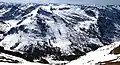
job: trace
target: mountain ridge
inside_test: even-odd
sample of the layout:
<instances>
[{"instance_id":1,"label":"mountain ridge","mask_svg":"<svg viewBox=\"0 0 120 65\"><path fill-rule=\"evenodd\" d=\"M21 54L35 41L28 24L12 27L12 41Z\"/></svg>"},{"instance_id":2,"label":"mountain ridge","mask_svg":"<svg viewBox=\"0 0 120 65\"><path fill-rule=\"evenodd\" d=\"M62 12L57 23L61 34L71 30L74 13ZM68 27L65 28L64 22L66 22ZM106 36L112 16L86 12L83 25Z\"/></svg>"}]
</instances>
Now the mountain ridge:
<instances>
[{"instance_id":1,"label":"mountain ridge","mask_svg":"<svg viewBox=\"0 0 120 65\"><path fill-rule=\"evenodd\" d=\"M96 5L80 5L60 4L34 4L13 4L5 3L7 4L2 3L4 4L0 4L0 21L1 19L0 31L2 31L0 35L1 43L0 41L0 46L2 46L7 50L12 50L26 53L30 54L35 57L33 58L38 58L44 56L50 55L51 57L53 54L53 59L61 60L71 59L67 57L67 56L72 56L71 58L73 61L75 54L78 57L86 54L86 53L96 49L102 46L107 45L116 41L119 41L120 34L119 33L119 27L120 23L117 21L120 21L119 16L120 18L119 12L120 14L120 6L118 5L106 5L102 6ZM64 59L66 57L68 58Z\"/></svg>"}]
</instances>

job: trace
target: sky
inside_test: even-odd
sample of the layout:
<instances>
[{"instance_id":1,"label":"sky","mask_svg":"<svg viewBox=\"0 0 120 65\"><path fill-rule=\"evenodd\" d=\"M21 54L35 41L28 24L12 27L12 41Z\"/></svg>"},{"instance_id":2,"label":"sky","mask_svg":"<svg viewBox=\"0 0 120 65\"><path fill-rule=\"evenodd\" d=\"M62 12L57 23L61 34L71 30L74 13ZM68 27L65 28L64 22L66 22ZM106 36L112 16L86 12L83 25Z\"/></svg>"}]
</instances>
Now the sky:
<instances>
[{"instance_id":1,"label":"sky","mask_svg":"<svg viewBox=\"0 0 120 65\"><path fill-rule=\"evenodd\" d=\"M11 2L24 3L63 3L76 4L120 4L120 0L0 0L0 2Z\"/></svg>"}]
</instances>

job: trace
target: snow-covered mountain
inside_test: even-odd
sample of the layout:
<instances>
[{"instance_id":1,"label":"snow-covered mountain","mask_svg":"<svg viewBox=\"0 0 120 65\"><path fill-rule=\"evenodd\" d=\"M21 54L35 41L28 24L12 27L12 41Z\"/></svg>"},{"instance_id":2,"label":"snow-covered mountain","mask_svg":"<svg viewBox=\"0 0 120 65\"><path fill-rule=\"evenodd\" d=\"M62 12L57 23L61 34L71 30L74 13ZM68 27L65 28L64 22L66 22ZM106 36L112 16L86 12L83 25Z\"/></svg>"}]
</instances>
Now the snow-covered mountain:
<instances>
[{"instance_id":1,"label":"snow-covered mountain","mask_svg":"<svg viewBox=\"0 0 120 65\"><path fill-rule=\"evenodd\" d=\"M24 65L28 64L33 65L31 64L40 65L49 65L47 64L35 63L30 62L25 60L21 58L10 55L4 53L0 53L0 64L9 65Z\"/></svg>"},{"instance_id":2,"label":"snow-covered mountain","mask_svg":"<svg viewBox=\"0 0 120 65\"><path fill-rule=\"evenodd\" d=\"M120 52L119 54L120 50L120 42L115 42L109 45L107 45L96 50L97 51L92 51L88 53L84 56L83 56L76 60L69 62L71 63L65 64L68 65L74 65L72 64L79 65L119 65L120 63Z\"/></svg>"},{"instance_id":3,"label":"snow-covered mountain","mask_svg":"<svg viewBox=\"0 0 120 65\"><path fill-rule=\"evenodd\" d=\"M96 49L102 46L110 44L117 41L120 41L120 13L120 6L118 5L107 5L103 6L99 5L82 5L62 4L31 4L33 3L28 4L24 4L6 3L2 3L1 1L0 6L0 46L4 47L5 50L10 50L16 52L24 53L24 54L32 56L35 59L39 59L39 57L52 57L52 59L57 60L72 60L77 58L80 56L84 55L88 52Z\"/></svg>"}]
</instances>

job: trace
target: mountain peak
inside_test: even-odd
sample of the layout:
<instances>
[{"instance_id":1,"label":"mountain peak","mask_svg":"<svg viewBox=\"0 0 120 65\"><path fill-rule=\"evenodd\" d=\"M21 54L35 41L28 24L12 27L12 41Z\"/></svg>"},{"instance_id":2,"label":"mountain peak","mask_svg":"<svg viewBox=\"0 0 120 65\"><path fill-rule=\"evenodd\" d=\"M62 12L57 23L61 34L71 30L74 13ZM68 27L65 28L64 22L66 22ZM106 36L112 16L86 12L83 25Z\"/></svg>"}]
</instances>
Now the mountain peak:
<instances>
[{"instance_id":1,"label":"mountain peak","mask_svg":"<svg viewBox=\"0 0 120 65\"><path fill-rule=\"evenodd\" d=\"M43 57L50 56L54 59L59 60L72 60L77 58L80 56L84 55L88 52L95 50L102 46L107 45L120 40L119 28L119 24L120 18L119 20L120 14L119 16L120 11L119 10L120 6L114 5L96 6L98 5L83 5L55 4L14 4L14 5L7 3L6 6L3 2L3 4L0 4L0 21L1 19L0 26L0 46L2 46L7 50L12 50L20 52L24 52L26 54L33 56L34 59L38 59L39 57ZM53 55L54 57L51 56Z\"/></svg>"}]
</instances>

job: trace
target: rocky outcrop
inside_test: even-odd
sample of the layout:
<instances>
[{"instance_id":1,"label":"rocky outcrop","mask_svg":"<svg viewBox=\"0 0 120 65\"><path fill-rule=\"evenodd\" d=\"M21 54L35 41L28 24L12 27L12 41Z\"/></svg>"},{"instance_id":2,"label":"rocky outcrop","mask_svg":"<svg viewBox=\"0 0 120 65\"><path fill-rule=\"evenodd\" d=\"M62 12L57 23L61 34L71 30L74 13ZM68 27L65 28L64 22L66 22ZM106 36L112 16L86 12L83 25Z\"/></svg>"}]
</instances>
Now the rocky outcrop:
<instances>
[{"instance_id":1,"label":"rocky outcrop","mask_svg":"<svg viewBox=\"0 0 120 65\"><path fill-rule=\"evenodd\" d=\"M86 53L96 49L102 46L110 44L113 42L118 41L120 40L120 32L119 34L120 28L120 23L117 21L120 21L119 17L120 9L119 11L120 6L113 5L99 6L95 5L91 6L87 5L73 5L67 4L62 5L58 4L59 5L51 4L18 4L4 3L0 5L1 6L0 11L0 17L2 26L0 29L4 29L5 30L0 30L1 35L1 39L0 46L2 46L6 49L8 50L12 50L25 53L32 56L34 59L38 59L40 57L45 57L50 56L54 59L59 60L72 60L78 58L78 57L86 54ZM5 26L8 25L7 27Z\"/></svg>"}]
</instances>

